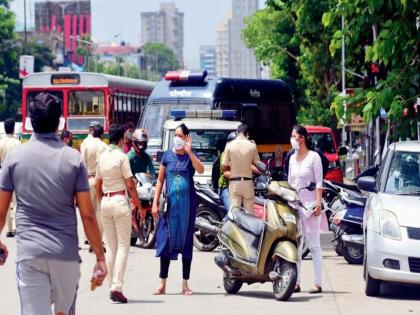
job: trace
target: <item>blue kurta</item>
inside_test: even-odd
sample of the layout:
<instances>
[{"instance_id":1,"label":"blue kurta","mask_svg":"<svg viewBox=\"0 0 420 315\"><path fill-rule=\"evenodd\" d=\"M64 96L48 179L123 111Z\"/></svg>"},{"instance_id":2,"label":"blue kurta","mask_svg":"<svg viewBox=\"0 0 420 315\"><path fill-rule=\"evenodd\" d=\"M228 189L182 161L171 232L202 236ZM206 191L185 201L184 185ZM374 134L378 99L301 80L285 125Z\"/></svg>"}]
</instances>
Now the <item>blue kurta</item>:
<instances>
[{"instance_id":1,"label":"blue kurta","mask_svg":"<svg viewBox=\"0 0 420 315\"><path fill-rule=\"evenodd\" d=\"M187 154L181 155L176 154L171 150L167 150L162 157L162 165L165 166L166 188L168 205L166 214L161 214L159 220L157 231L156 256L177 259L178 254L181 253L185 259L192 259L194 226L196 215L196 197L193 178L195 171L193 167L192 162Z\"/></svg>"}]
</instances>

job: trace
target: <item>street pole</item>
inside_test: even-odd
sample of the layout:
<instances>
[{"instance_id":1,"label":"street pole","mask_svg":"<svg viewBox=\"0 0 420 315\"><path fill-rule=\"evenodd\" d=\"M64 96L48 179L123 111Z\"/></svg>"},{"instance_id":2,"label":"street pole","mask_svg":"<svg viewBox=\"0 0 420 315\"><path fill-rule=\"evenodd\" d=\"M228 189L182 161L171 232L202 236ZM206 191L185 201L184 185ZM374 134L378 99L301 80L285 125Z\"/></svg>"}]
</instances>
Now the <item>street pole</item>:
<instances>
[{"instance_id":1,"label":"street pole","mask_svg":"<svg viewBox=\"0 0 420 315\"><path fill-rule=\"evenodd\" d=\"M380 143L380 118L378 117L375 122L375 152L378 152L380 157L380 148L381 150ZM377 38L377 32L376 25L374 25L372 26L373 34L373 41L375 44L375 42ZM377 84L377 78L375 75L374 81L375 87Z\"/></svg>"},{"instance_id":2,"label":"street pole","mask_svg":"<svg viewBox=\"0 0 420 315\"><path fill-rule=\"evenodd\" d=\"M26 11L26 0L24 0L24 52L26 55L27 49L27 27L26 18L27 20L26 14L27 16Z\"/></svg>"},{"instance_id":3,"label":"street pole","mask_svg":"<svg viewBox=\"0 0 420 315\"><path fill-rule=\"evenodd\" d=\"M345 81L345 48L344 27L344 17L343 14L341 18L342 28L342 46L341 57L342 83L342 94L343 98L346 94ZM345 128L346 126L346 116L347 108L346 101L344 101L344 115L343 119L342 138L342 145L345 146L346 134Z\"/></svg>"}]
</instances>

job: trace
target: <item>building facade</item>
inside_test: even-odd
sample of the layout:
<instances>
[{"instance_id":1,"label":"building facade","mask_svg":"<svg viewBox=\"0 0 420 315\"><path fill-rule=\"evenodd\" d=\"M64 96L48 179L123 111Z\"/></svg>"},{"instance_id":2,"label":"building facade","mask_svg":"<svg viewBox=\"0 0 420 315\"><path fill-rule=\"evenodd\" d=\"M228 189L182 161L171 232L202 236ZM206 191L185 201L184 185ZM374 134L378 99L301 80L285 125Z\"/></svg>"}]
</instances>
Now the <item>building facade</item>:
<instances>
[{"instance_id":1,"label":"building facade","mask_svg":"<svg viewBox=\"0 0 420 315\"><path fill-rule=\"evenodd\" d=\"M156 12L141 12L141 40L142 44L151 43L161 43L173 50L173 51L182 68L184 63L183 57L184 39L184 12L179 12L174 3L160 3L160 10Z\"/></svg>"},{"instance_id":2,"label":"building facade","mask_svg":"<svg viewBox=\"0 0 420 315\"><path fill-rule=\"evenodd\" d=\"M216 46L214 45L204 45L200 46L200 69L205 70L207 70L209 76L215 76L217 75L217 71L216 50Z\"/></svg>"},{"instance_id":3,"label":"building facade","mask_svg":"<svg viewBox=\"0 0 420 315\"><path fill-rule=\"evenodd\" d=\"M216 71L219 76L229 76L229 38L231 18L231 13L229 13L224 20L220 23L217 31L216 50L216 64L217 68Z\"/></svg>"},{"instance_id":4,"label":"building facade","mask_svg":"<svg viewBox=\"0 0 420 315\"><path fill-rule=\"evenodd\" d=\"M245 28L244 19L249 16L254 14L258 9L258 0L232 0L232 16L229 23L229 76L233 77L250 78L261 78L261 68L254 55L253 51L245 46L241 36L242 30Z\"/></svg>"},{"instance_id":5,"label":"building facade","mask_svg":"<svg viewBox=\"0 0 420 315\"><path fill-rule=\"evenodd\" d=\"M73 1L70 0L66 1L39 1L35 2L35 31L43 33L55 32L61 34L62 34L64 42L64 64L74 63L80 65L84 64L84 58L76 54L78 43L77 39L82 37L91 35L91 5L90 0L83 0Z\"/></svg>"}]
</instances>

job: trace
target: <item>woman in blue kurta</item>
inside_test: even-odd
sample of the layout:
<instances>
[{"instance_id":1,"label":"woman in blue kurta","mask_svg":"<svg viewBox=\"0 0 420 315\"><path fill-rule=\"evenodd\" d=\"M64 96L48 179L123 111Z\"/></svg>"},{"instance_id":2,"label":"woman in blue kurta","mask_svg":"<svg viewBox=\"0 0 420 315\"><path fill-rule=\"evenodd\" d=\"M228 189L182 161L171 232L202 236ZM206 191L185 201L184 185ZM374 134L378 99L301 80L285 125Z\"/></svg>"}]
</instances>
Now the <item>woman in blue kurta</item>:
<instances>
[{"instance_id":1,"label":"woman in blue kurta","mask_svg":"<svg viewBox=\"0 0 420 315\"><path fill-rule=\"evenodd\" d=\"M162 191L163 185L166 179L167 212L160 213L156 239L156 247L157 251L156 256L160 257L160 275L161 281L160 285L154 294L165 294L170 260L176 260L179 253L182 254L183 272L183 277L182 294L191 296L192 292L188 287L192 258L194 226L196 214L196 198L193 177L196 170L200 174L204 172L204 167L200 160L196 157L192 151L191 145L192 140L188 129L183 123L175 129L174 147L164 153L162 159L158 177L152 210L155 217L157 217L159 207L158 203Z\"/></svg>"}]
</instances>

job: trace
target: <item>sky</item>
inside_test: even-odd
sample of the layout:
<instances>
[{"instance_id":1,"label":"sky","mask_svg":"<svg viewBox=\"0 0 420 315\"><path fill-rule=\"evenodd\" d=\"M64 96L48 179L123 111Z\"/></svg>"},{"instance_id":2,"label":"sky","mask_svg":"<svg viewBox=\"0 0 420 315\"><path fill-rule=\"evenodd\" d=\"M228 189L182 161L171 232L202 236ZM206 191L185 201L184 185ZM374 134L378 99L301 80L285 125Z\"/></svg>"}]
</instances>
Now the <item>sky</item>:
<instances>
[{"instance_id":1,"label":"sky","mask_svg":"<svg viewBox=\"0 0 420 315\"><path fill-rule=\"evenodd\" d=\"M101 43L111 42L116 40L115 36L121 34L117 39L118 41L123 40L133 45L140 45L141 22L140 13L146 11L158 11L160 2L174 2L179 11L184 12L184 61L188 68L196 69L199 68L199 49L200 45L211 45L216 43L216 33L218 25L222 22L227 14L231 9L231 0L168 0L164 1L156 0L91 0L92 18L92 39ZM11 6L17 15L18 22L23 23L23 0L13 0ZM27 18L29 24L31 20L34 21L34 10L33 8L35 0L27 0L28 12ZM260 8L264 1L260 0Z\"/></svg>"}]
</instances>

